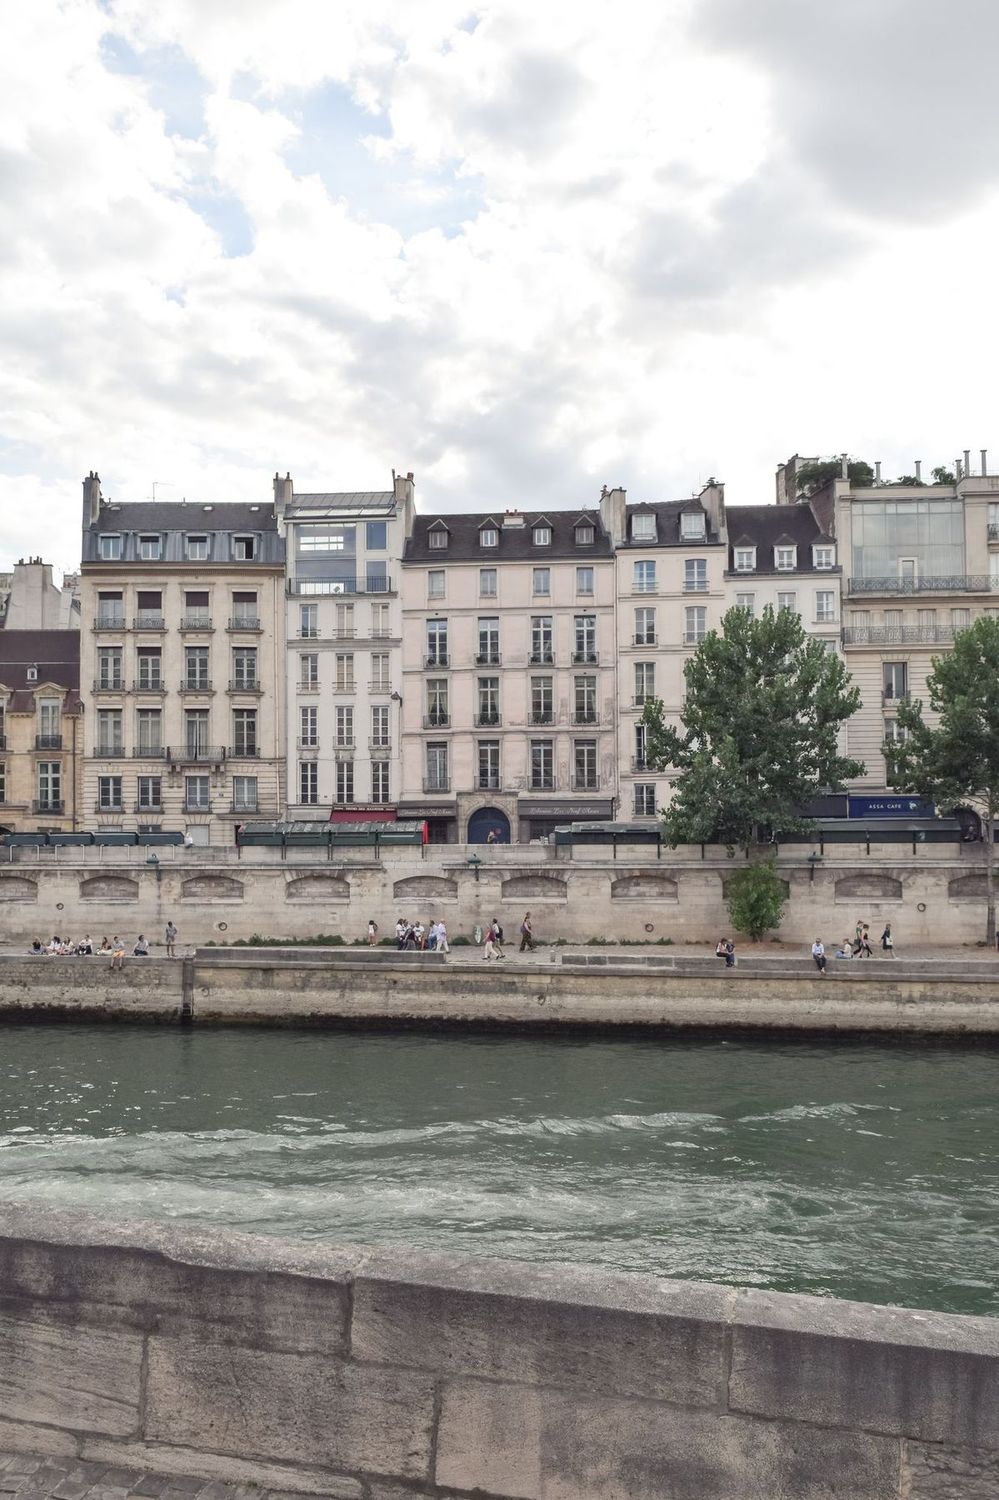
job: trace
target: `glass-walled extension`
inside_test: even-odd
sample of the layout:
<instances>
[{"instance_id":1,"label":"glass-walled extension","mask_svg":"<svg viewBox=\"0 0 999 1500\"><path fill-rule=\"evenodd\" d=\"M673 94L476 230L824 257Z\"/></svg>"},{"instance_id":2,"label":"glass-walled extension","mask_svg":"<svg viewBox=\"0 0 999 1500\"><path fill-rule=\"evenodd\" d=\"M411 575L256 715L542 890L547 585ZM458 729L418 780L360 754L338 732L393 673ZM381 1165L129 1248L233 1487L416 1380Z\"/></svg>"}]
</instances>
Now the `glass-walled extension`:
<instances>
[{"instance_id":1,"label":"glass-walled extension","mask_svg":"<svg viewBox=\"0 0 999 1500\"><path fill-rule=\"evenodd\" d=\"M879 501L855 501L851 508L853 546L851 592L867 591L909 593L929 590L951 589L962 591L976 586L967 574L964 505L960 498L922 499L908 498Z\"/></svg>"}]
</instances>

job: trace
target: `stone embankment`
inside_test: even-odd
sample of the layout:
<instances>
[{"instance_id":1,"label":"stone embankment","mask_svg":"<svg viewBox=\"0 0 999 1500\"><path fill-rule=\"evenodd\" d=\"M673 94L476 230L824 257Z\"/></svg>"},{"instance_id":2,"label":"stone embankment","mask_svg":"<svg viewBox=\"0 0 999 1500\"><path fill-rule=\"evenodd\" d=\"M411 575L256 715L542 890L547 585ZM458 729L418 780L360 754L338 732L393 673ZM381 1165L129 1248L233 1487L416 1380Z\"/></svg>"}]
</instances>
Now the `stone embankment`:
<instances>
[{"instance_id":1,"label":"stone embankment","mask_svg":"<svg viewBox=\"0 0 999 1500\"><path fill-rule=\"evenodd\" d=\"M993 1500L999 1490L999 1321L555 1267L292 1244L217 1232L32 1211L0 1204L0 1446L128 1471L198 1478L342 1500L823 1500Z\"/></svg>"},{"instance_id":2,"label":"stone embankment","mask_svg":"<svg viewBox=\"0 0 999 1500\"><path fill-rule=\"evenodd\" d=\"M0 1015L58 1019L144 1020L177 1023L319 1024L364 1027L435 1027L666 1032L672 1029L740 1028L809 1033L890 1033L993 1037L999 1035L999 961L989 958L900 960L842 965L820 980L808 958L753 958L730 970L712 957L598 953L554 949L523 962L484 964L480 957L442 959L432 954L400 954L387 950L208 949L181 960L126 960L124 971L112 973L105 959L0 958Z\"/></svg>"}]
</instances>

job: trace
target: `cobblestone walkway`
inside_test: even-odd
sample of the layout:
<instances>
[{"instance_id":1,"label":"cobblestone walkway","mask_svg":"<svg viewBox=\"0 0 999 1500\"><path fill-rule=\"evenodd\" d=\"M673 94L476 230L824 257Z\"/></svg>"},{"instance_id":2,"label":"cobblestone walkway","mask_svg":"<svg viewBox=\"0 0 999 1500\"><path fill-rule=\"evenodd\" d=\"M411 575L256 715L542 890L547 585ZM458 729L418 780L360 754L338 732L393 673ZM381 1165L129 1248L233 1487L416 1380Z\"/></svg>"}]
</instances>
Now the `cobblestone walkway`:
<instances>
[{"instance_id":1,"label":"cobblestone walkway","mask_svg":"<svg viewBox=\"0 0 999 1500\"><path fill-rule=\"evenodd\" d=\"M256 1486L173 1476L168 1477L145 1471L74 1459L28 1457L0 1452L0 1500L13 1495L25 1500L149 1500L150 1496L157 1500L293 1500L287 1493L261 1489Z\"/></svg>"}]
</instances>

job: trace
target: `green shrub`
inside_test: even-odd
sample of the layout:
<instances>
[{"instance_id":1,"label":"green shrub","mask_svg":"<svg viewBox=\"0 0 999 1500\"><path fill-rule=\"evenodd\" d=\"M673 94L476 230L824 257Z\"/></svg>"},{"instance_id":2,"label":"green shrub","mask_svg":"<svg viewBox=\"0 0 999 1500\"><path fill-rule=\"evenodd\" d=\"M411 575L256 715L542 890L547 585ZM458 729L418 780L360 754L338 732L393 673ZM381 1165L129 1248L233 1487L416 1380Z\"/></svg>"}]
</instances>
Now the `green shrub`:
<instances>
[{"instance_id":1,"label":"green shrub","mask_svg":"<svg viewBox=\"0 0 999 1500\"><path fill-rule=\"evenodd\" d=\"M769 930L777 927L781 924L786 896L785 884L776 873L774 860L749 865L732 877L728 885L727 905L733 927L756 942Z\"/></svg>"}]
</instances>

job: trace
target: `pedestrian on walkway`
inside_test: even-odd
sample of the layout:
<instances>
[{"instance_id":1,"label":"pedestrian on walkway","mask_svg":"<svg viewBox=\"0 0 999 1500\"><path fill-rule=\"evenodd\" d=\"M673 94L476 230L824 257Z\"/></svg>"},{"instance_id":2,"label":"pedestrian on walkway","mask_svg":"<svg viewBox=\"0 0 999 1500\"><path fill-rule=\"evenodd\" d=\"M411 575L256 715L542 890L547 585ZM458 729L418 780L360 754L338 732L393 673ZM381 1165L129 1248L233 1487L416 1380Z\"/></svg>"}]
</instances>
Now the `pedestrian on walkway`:
<instances>
[{"instance_id":1,"label":"pedestrian on walkway","mask_svg":"<svg viewBox=\"0 0 999 1500\"><path fill-rule=\"evenodd\" d=\"M533 937L533 927L530 911L527 911L521 925L520 930L521 935L520 952L529 951L534 951L536 946Z\"/></svg>"},{"instance_id":2,"label":"pedestrian on walkway","mask_svg":"<svg viewBox=\"0 0 999 1500\"><path fill-rule=\"evenodd\" d=\"M483 962L495 957L495 934L491 921L487 926L484 942Z\"/></svg>"},{"instance_id":3,"label":"pedestrian on walkway","mask_svg":"<svg viewBox=\"0 0 999 1500\"><path fill-rule=\"evenodd\" d=\"M814 962L819 973L822 977L826 977L826 958L824 946L820 938L816 938L812 946L811 951Z\"/></svg>"},{"instance_id":4,"label":"pedestrian on walkway","mask_svg":"<svg viewBox=\"0 0 999 1500\"><path fill-rule=\"evenodd\" d=\"M886 956L894 957L894 946L890 922L886 922L880 941L883 951Z\"/></svg>"},{"instance_id":5,"label":"pedestrian on walkway","mask_svg":"<svg viewBox=\"0 0 999 1500\"><path fill-rule=\"evenodd\" d=\"M438 921L437 928L437 946L436 951L441 952L447 955L450 951L446 925L442 916Z\"/></svg>"},{"instance_id":6,"label":"pedestrian on walkway","mask_svg":"<svg viewBox=\"0 0 999 1500\"><path fill-rule=\"evenodd\" d=\"M730 938L725 941L725 948L724 952L726 968L734 968L736 965L735 946L733 940Z\"/></svg>"},{"instance_id":7,"label":"pedestrian on walkway","mask_svg":"<svg viewBox=\"0 0 999 1500\"><path fill-rule=\"evenodd\" d=\"M168 958L176 958L175 946L178 935L178 930L171 919L167 921L164 935L166 948L166 954Z\"/></svg>"},{"instance_id":8,"label":"pedestrian on walkway","mask_svg":"<svg viewBox=\"0 0 999 1500\"><path fill-rule=\"evenodd\" d=\"M861 956L868 958L873 958L873 952L870 944L869 927L866 923L863 926L861 937Z\"/></svg>"},{"instance_id":9,"label":"pedestrian on walkway","mask_svg":"<svg viewBox=\"0 0 999 1500\"><path fill-rule=\"evenodd\" d=\"M499 959L505 959L505 954L503 946L504 942L504 932L498 918L494 917L492 921L494 936L494 946L495 956Z\"/></svg>"},{"instance_id":10,"label":"pedestrian on walkway","mask_svg":"<svg viewBox=\"0 0 999 1500\"><path fill-rule=\"evenodd\" d=\"M367 940L369 946L374 946L377 941L378 925L373 919L369 919L367 930Z\"/></svg>"}]
</instances>

